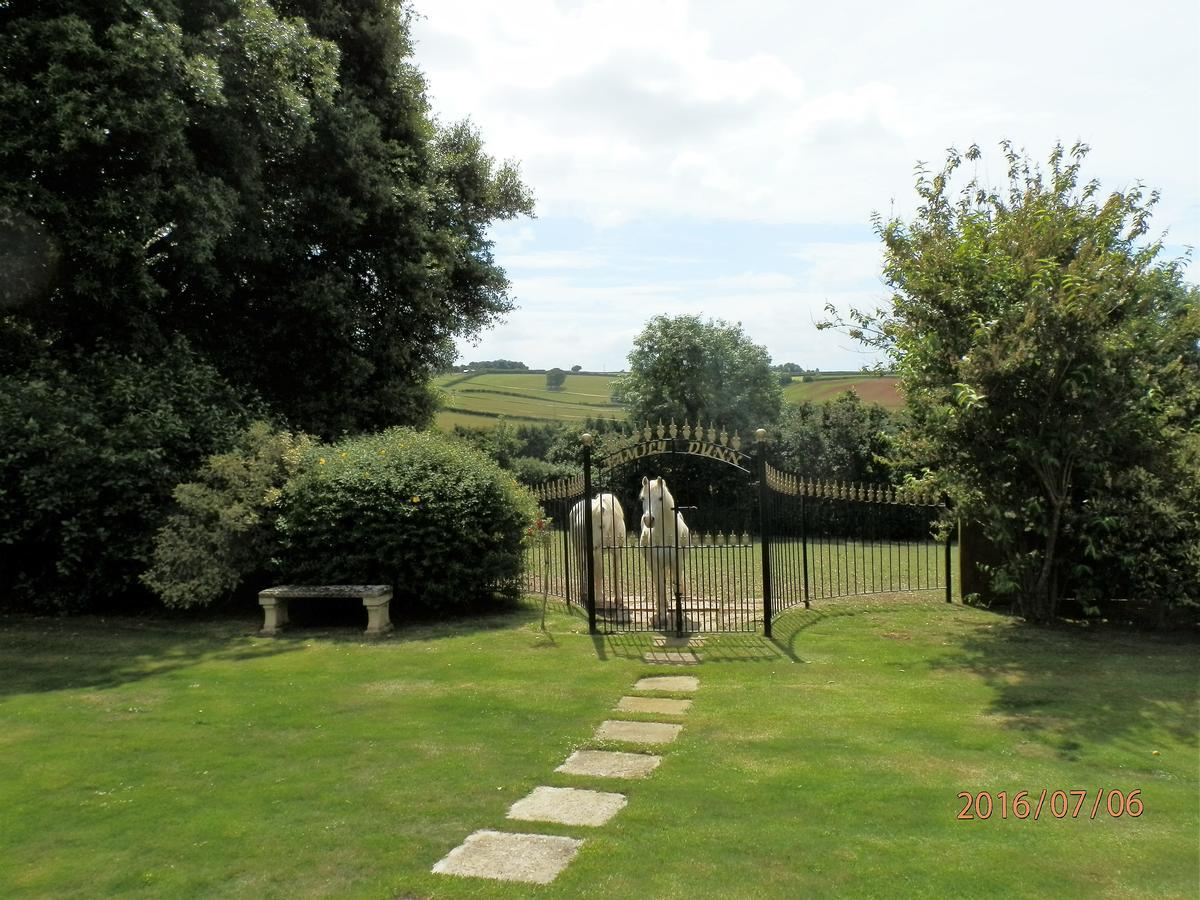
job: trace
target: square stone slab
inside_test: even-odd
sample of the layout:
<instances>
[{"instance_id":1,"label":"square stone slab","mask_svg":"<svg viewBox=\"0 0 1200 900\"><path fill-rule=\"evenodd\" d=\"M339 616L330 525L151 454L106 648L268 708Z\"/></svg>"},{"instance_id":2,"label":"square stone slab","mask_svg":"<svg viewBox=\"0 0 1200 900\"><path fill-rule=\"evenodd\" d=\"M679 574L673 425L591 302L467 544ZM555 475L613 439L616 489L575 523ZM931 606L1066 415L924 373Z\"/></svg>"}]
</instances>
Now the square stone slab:
<instances>
[{"instance_id":1,"label":"square stone slab","mask_svg":"<svg viewBox=\"0 0 1200 900\"><path fill-rule=\"evenodd\" d=\"M640 712L671 715L682 715L687 712L693 701L689 699L672 699L624 696L620 699L615 709L619 711Z\"/></svg>"},{"instance_id":2,"label":"square stone slab","mask_svg":"<svg viewBox=\"0 0 1200 900\"><path fill-rule=\"evenodd\" d=\"M626 778L645 778L660 764L662 757L648 754L592 750L580 750L575 752L561 765L555 771L570 774L603 777Z\"/></svg>"},{"instance_id":3,"label":"square stone slab","mask_svg":"<svg viewBox=\"0 0 1200 900\"><path fill-rule=\"evenodd\" d=\"M653 646L658 647L678 648L682 647L699 648L704 646L705 640L703 637L677 637L673 636L667 637L659 636L652 639Z\"/></svg>"},{"instance_id":4,"label":"square stone slab","mask_svg":"<svg viewBox=\"0 0 1200 900\"><path fill-rule=\"evenodd\" d=\"M469 835L465 841L436 863L431 871L435 873L541 884L550 884L575 856L584 841L565 837L499 832L482 830Z\"/></svg>"},{"instance_id":5,"label":"square stone slab","mask_svg":"<svg viewBox=\"0 0 1200 900\"><path fill-rule=\"evenodd\" d=\"M691 676L663 676L659 677L648 677L639 679L633 690L648 691L655 690L681 692L693 692L697 690L699 685L698 678Z\"/></svg>"},{"instance_id":6,"label":"square stone slab","mask_svg":"<svg viewBox=\"0 0 1200 900\"><path fill-rule=\"evenodd\" d=\"M551 822L567 825L599 826L604 824L628 803L624 794L569 788L541 786L534 789L530 794L513 804L508 813L510 819Z\"/></svg>"},{"instance_id":7,"label":"square stone slab","mask_svg":"<svg viewBox=\"0 0 1200 900\"><path fill-rule=\"evenodd\" d=\"M701 659L691 649L677 650L659 649L647 651L643 657L643 661L650 664L671 665L700 665Z\"/></svg>"},{"instance_id":8,"label":"square stone slab","mask_svg":"<svg viewBox=\"0 0 1200 900\"><path fill-rule=\"evenodd\" d=\"M673 743L682 729L682 725L650 722L635 722L607 720L601 724L595 733L595 739L610 740L649 744Z\"/></svg>"}]
</instances>

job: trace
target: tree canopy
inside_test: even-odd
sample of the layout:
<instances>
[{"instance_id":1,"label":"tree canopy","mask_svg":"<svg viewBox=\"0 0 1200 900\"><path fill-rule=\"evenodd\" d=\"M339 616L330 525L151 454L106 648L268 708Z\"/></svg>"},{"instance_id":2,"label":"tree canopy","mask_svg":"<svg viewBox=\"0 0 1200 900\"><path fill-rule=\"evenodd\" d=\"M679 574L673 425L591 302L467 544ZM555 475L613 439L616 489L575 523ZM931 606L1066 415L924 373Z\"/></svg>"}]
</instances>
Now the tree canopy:
<instances>
[{"instance_id":1,"label":"tree canopy","mask_svg":"<svg viewBox=\"0 0 1200 900\"><path fill-rule=\"evenodd\" d=\"M224 452L252 416L325 437L430 421L433 403L428 376L453 361L453 338L476 333L510 308L507 279L492 255L488 224L532 211L532 199L514 164L494 162L470 122L440 124L431 113L408 33L412 10L401 0L11 0L0 4L0 444L1 492L0 608L98 610L138 604L137 578L150 557L151 537L171 507L171 492L209 454Z\"/></svg>"},{"instance_id":2,"label":"tree canopy","mask_svg":"<svg viewBox=\"0 0 1200 900\"><path fill-rule=\"evenodd\" d=\"M853 335L891 354L906 397L910 421L901 444L907 462L952 496L964 513L978 519L1005 557L992 576L995 588L1013 595L1019 612L1034 620L1049 620L1059 611L1059 598L1147 598L1165 604L1195 602L1200 563L1200 505L1193 462L1200 421L1200 297L1183 282L1179 263L1160 259L1162 242L1145 239L1156 197L1137 188L1100 197L1098 182L1080 183L1080 169L1088 147L1055 148L1044 170L1005 144L1009 187L1003 194L970 179L955 199L950 185L961 164L979 158L979 148L953 153L936 175L921 169L916 188L922 203L913 222L875 220L885 247L885 277L895 291L889 304L872 312L856 311L848 323ZM1137 561L1147 541L1156 547L1158 565Z\"/></svg>"},{"instance_id":3,"label":"tree canopy","mask_svg":"<svg viewBox=\"0 0 1200 900\"><path fill-rule=\"evenodd\" d=\"M497 165L484 151L480 135L469 122L440 126L429 111L423 78L411 61L410 8L399 0L209 0L184 4L163 0L111 3L57 0L5 4L0 47L0 227L7 237L4 264L19 276L4 287L7 309L67 349L107 348L153 354L181 335L236 386L261 395L294 426L325 435L428 421L433 401L424 385L430 373L452 360L452 338L476 333L510 308L505 274L492 257L488 223L532 212L532 199L513 164Z\"/></svg>"},{"instance_id":4,"label":"tree canopy","mask_svg":"<svg viewBox=\"0 0 1200 900\"><path fill-rule=\"evenodd\" d=\"M626 405L633 423L667 421L714 424L749 438L756 428L772 424L779 418L783 397L766 348L752 342L739 325L719 320L703 320L697 315L658 316L650 320L635 341L628 358L630 372L614 381L614 392Z\"/></svg>"}]
</instances>

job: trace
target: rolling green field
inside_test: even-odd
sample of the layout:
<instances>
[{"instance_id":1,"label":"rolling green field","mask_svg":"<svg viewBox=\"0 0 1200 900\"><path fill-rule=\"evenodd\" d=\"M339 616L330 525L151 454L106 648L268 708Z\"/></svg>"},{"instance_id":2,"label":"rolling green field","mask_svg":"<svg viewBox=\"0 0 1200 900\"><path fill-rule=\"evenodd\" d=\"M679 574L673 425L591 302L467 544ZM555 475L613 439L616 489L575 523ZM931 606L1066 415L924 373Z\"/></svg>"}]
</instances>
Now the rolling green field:
<instances>
[{"instance_id":1,"label":"rolling green field","mask_svg":"<svg viewBox=\"0 0 1200 900\"><path fill-rule=\"evenodd\" d=\"M638 749L594 740L595 726L613 715L613 707L639 676L681 672L642 662L650 635L589 636L580 617L553 602L543 630L540 603L527 601L513 612L400 629L384 640L365 642L356 616L343 627L295 627L276 640L256 636L257 622L0 618L0 893L5 897L135 897L722 898L1014 896L1192 898L1200 888L1197 686L1200 664L1194 636L1154 636L1070 628L1036 629L975 608L898 596L819 604L782 616L770 641L753 634L709 637L693 673L702 683L680 735L650 779L602 780L553 772L574 748ZM583 837L578 857L552 885L540 888L431 874L433 864L478 828ZM540 785L621 791L629 804L600 829L512 821L508 806ZM999 793L1086 790L1088 805L1079 815L1016 815L1010 798L1002 817ZM1141 815L1089 814L1100 790L1140 791ZM960 819L965 801L986 791L994 802L989 818Z\"/></svg>"},{"instance_id":2,"label":"rolling green field","mask_svg":"<svg viewBox=\"0 0 1200 900\"><path fill-rule=\"evenodd\" d=\"M807 401L821 403L829 401L839 394L852 389L866 402L879 404L889 409L897 409L903 406L903 399L897 390L897 378L889 376L877 377L872 375L836 374L819 375L811 382L805 383L798 379L783 389L785 402L800 403Z\"/></svg>"},{"instance_id":3,"label":"rolling green field","mask_svg":"<svg viewBox=\"0 0 1200 900\"><path fill-rule=\"evenodd\" d=\"M448 431L456 425L479 428L493 427L500 416L514 422L582 422L590 418L625 418L625 410L611 400L613 375L569 374L561 391L547 389L544 374L520 373L486 373L468 376L454 374L439 376L433 384L445 395L444 406L437 416L438 427ZM866 401L880 403L891 410L904 404L897 391L895 378L853 374L832 373L818 376L809 384L797 380L783 389L785 402L825 402L852 388Z\"/></svg>"},{"instance_id":4,"label":"rolling green field","mask_svg":"<svg viewBox=\"0 0 1200 900\"><path fill-rule=\"evenodd\" d=\"M500 416L515 422L582 422L590 418L624 418L624 410L610 400L613 375L569 374L561 390L551 390L546 387L545 374L489 373L471 376L465 379L460 375L440 376L434 383L445 394L445 403L437 418L438 427L448 430L457 424L480 428L492 427Z\"/></svg>"}]
</instances>

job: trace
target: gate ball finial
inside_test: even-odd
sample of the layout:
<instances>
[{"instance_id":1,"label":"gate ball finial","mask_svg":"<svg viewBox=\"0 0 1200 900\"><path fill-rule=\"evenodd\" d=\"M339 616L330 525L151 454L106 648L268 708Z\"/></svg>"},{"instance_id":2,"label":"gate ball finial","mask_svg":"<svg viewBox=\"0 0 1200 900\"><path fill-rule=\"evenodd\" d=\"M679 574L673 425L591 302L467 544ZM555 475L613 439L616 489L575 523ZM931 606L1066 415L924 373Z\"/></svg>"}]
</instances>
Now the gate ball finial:
<instances>
[{"instance_id":1,"label":"gate ball finial","mask_svg":"<svg viewBox=\"0 0 1200 900\"><path fill-rule=\"evenodd\" d=\"M593 435L585 431L580 437L581 443L585 446L590 446L593 442Z\"/></svg>"},{"instance_id":2,"label":"gate ball finial","mask_svg":"<svg viewBox=\"0 0 1200 900\"><path fill-rule=\"evenodd\" d=\"M758 428L755 432L756 441L760 442L765 441L767 434L766 430L763 428Z\"/></svg>"}]
</instances>

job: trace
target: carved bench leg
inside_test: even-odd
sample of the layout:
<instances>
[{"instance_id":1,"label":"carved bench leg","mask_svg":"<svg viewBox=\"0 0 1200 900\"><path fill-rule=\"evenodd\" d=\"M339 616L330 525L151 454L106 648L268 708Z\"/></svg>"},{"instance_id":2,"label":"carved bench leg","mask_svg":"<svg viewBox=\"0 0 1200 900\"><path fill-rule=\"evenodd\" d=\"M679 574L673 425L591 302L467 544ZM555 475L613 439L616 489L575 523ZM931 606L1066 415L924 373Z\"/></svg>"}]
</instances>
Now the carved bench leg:
<instances>
[{"instance_id":1,"label":"carved bench leg","mask_svg":"<svg viewBox=\"0 0 1200 900\"><path fill-rule=\"evenodd\" d=\"M260 633L267 635L277 634L288 621L287 599L272 597L260 597L259 602L264 611L264 625Z\"/></svg>"},{"instance_id":2,"label":"carved bench leg","mask_svg":"<svg viewBox=\"0 0 1200 900\"><path fill-rule=\"evenodd\" d=\"M391 594L378 597L366 598L363 602L368 614L368 626L365 634L372 635L381 635L391 630L393 626L390 620L389 607Z\"/></svg>"}]
</instances>

